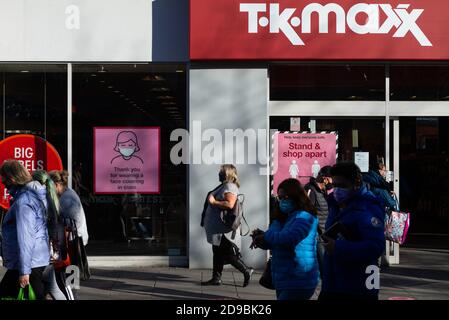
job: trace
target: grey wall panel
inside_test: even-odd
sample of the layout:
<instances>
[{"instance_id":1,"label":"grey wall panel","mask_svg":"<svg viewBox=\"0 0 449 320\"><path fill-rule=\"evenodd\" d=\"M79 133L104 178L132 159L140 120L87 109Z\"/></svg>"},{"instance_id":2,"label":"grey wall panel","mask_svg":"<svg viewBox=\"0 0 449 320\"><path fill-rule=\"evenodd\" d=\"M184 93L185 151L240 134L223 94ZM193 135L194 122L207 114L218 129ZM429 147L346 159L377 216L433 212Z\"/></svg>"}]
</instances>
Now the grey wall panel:
<instances>
[{"instance_id":1,"label":"grey wall panel","mask_svg":"<svg viewBox=\"0 0 449 320\"><path fill-rule=\"evenodd\" d=\"M224 129L239 129L247 130L267 129L267 69L211 69L207 70L190 70L190 130L191 134L193 121L201 121L202 131L210 128L219 129L224 138ZM201 214L206 193L218 184L218 172L219 164L206 164L190 164L189 169L189 199L190 203L189 218L189 262L190 268L212 268L212 253L211 246L207 243L204 230L199 226ZM268 221L268 185L266 175L260 175L260 169L265 168L263 160L255 164L247 164L247 158L244 164L236 164L242 186L240 190L245 194L245 214L252 230L257 227L266 229ZM248 235L242 239L242 253L247 264L260 268L264 266L266 256L266 252L259 249L255 250L249 250L251 239ZM201 147L193 145L192 141L190 146L191 160L194 153L201 152ZM208 142L203 142L202 147L208 144ZM268 156L265 150L264 157Z\"/></svg>"}]
</instances>

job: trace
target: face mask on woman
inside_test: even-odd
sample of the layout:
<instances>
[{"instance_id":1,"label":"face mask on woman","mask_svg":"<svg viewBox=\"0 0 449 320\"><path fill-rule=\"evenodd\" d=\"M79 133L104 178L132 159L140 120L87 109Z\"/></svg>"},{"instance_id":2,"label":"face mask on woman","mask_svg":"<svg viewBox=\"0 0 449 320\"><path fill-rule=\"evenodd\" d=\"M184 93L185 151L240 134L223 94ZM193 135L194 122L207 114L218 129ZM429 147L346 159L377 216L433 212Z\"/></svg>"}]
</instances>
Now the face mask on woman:
<instances>
[{"instance_id":1,"label":"face mask on woman","mask_svg":"<svg viewBox=\"0 0 449 320\"><path fill-rule=\"evenodd\" d=\"M219 180L220 182L224 182L226 179L226 174L223 172L219 172Z\"/></svg>"},{"instance_id":2,"label":"face mask on woman","mask_svg":"<svg viewBox=\"0 0 449 320\"><path fill-rule=\"evenodd\" d=\"M288 214L294 211L296 207L295 204L295 202L291 199L282 199L280 200L279 201L279 207L281 212L285 214Z\"/></svg>"},{"instance_id":3,"label":"face mask on woman","mask_svg":"<svg viewBox=\"0 0 449 320\"><path fill-rule=\"evenodd\" d=\"M349 188L345 188L335 187L333 193L335 199L338 203L342 203L346 201L351 198L353 194L353 190Z\"/></svg>"}]
</instances>

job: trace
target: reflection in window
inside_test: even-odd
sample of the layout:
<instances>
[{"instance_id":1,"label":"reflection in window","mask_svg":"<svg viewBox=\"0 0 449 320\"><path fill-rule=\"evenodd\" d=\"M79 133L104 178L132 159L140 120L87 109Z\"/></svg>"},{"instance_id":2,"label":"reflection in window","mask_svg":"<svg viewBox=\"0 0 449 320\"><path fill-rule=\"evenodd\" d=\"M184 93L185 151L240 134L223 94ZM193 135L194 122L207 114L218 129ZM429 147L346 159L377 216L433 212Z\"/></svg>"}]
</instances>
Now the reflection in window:
<instances>
[{"instance_id":1,"label":"reflection in window","mask_svg":"<svg viewBox=\"0 0 449 320\"><path fill-rule=\"evenodd\" d=\"M173 65L74 65L73 85L73 187L80 196L84 205L90 234L89 253L100 255L165 255L181 256L186 255L186 229L187 173L185 165L173 165L170 160L170 149L177 142L170 142L170 133L177 128L186 128L186 80L184 67ZM160 137L161 193L156 195L138 194L94 194L94 186L93 127L138 127L141 126L161 127Z\"/></svg>"},{"instance_id":2,"label":"reflection in window","mask_svg":"<svg viewBox=\"0 0 449 320\"><path fill-rule=\"evenodd\" d=\"M45 115L44 78L44 74L40 72L22 72L6 72L4 77L5 81L5 104L6 136L10 136L15 134L24 133L36 135L45 138Z\"/></svg>"},{"instance_id":3,"label":"reflection in window","mask_svg":"<svg viewBox=\"0 0 449 320\"><path fill-rule=\"evenodd\" d=\"M334 65L272 65L269 70L270 78L270 100L315 100L319 101L328 100L360 100L385 101L385 77L384 66Z\"/></svg>"},{"instance_id":4,"label":"reflection in window","mask_svg":"<svg viewBox=\"0 0 449 320\"><path fill-rule=\"evenodd\" d=\"M391 99L393 101L449 101L449 66L436 65L434 66L394 66L390 67Z\"/></svg>"},{"instance_id":5,"label":"reflection in window","mask_svg":"<svg viewBox=\"0 0 449 320\"><path fill-rule=\"evenodd\" d=\"M65 65L0 65L2 91L1 89L2 119L1 126L3 138L18 134L30 134L42 137L51 143L56 148L65 166L67 162L67 73Z\"/></svg>"}]
</instances>

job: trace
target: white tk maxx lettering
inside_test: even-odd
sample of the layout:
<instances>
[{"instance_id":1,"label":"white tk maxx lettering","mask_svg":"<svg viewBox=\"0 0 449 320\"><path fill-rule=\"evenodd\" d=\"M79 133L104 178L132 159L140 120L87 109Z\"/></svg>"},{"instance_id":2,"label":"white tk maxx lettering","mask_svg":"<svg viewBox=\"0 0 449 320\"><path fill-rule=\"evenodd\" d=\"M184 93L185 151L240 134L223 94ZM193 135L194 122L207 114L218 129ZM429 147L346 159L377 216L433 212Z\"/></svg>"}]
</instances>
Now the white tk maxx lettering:
<instances>
[{"instance_id":1,"label":"white tk maxx lettering","mask_svg":"<svg viewBox=\"0 0 449 320\"><path fill-rule=\"evenodd\" d=\"M318 14L319 25L318 30L319 33L329 33L329 16L332 12L336 17L336 33L345 34L348 27L353 33L362 34L387 34L394 28L393 38L403 38L409 33L414 36L421 46L432 46L432 44L417 23L418 18L422 15L425 9L413 9L409 11L410 4L398 4L395 9L389 4L371 4L361 3L353 5L347 12L338 4L334 3L329 3L324 5L316 3L312 3L305 6L300 14L294 15L298 8L286 8L282 11L278 3L269 4L268 13L266 3L240 3L240 12L247 13L248 21L248 33L259 33L259 27L263 28L268 27L270 33L283 33L293 45L300 46L306 45L300 37L300 34L304 34L311 33L311 18L313 13ZM357 15L363 12L367 17L365 24L359 24L356 19ZM382 11L387 18L381 25L380 23L380 17Z\"/></svg>"}]
</instances>

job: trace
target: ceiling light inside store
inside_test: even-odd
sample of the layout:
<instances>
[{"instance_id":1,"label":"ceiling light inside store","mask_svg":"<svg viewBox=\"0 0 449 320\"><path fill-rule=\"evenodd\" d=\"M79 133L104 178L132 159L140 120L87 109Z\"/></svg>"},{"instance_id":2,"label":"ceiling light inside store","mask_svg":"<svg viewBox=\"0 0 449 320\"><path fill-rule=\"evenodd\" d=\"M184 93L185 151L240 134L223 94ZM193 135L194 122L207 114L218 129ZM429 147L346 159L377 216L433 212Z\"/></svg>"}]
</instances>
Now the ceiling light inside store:
<instances>
[{"instance_id":1,"label":"ceiling light inside store","mask_svg":"<svg viewBox=\"0 0 449 320\"><path fill-rule=\"evenodd\" d=\"M91 74L91 77L96 77L98 75L94 74Z\"/></svg>"},{"instance_id":2,"label":"ceiling light inside store","mask_svg":"<svg viewBox=\"0 0 449 320\"><path fill-rule=\"evenodd\" d=\"M409 98L413 100L417 98L417 96L413 95L415 96L412 96Z\"/></svg>"},{"instance_id":3,"label":"ceiling light inside store","mask_svg":"<svg viewBox=\"0 0 449 320\"><path fill-rule=\"evenodd\" d=\"M154 75L147 75L142 78L143 81L163 81L165 80L162 76Z\"/></svg>"},{"instance_id":4,"label":"ceiling light inside store","mask_svg":"<svg viewBox=\"0 0 449 320\"><path fill-rule=\"evenodd\" d=\"M183 70L176 70L176 73L183 73L185 71Z\"/></svg>"},{"instance_id":5,"label":"ceiling light inside store","mask_svg":"<svg viewBox=\"0 0 449 320\"><path fill-rule=\"evenodd\" d=\"M119 90L115 90L115 91L113 92L117 94L121 92Z\"/></svg>"},{"instance_id":6,"label":"ceiling light inside store","mask_svg":"<svg viewBox=\"0 0 449 320\"><path fill-rule=\"evenodd\" d=\"M22 70L19 72L24 73L28 73L31 71L27 70Z\"/></svg>"},{"instance_id":7,"label":"ceiling light inside store","mask_svg":"<svg viewBox=\"0 0 449 320\"><path fill-rule=\"evenodd\" d=\"M160 104L165 105L176 105L176 102L163 102Z\"/></svg>"},{"instance_id":8,"label":"ceiling light inside store","mask_svg":"<svg viewBox=\"0 0 449 320\"><path fill-rule=\"evenodd\" d=\"M157 99L162 100L167 100L174 99L174 97L170 96L157 96Z\"/></svg>"},{"instance_id":9,"label":"ceiling light inside store","mask_svg":"<svg viewBox=\"0 0 449 320\"><path fill-rule=\"evenodd\" d=\"M109 89L113 89L115 87L111 86L108 86Z\"/></svg>"},{"instance_id":10,"label":"ceiling light inside store","mask_svg":"<svg viewBox=\"0 0 449 320\"><path fill-rule=\"evenodd\" d=\"M104 69L104 65L103 67L102 65L100 70L98 70L98 73L104 73L108 72Z\"/></svg>"},{"instance_id":11,"label":"ceiling light inside store","mask_svg":"<svg viewBox=\"0 0 449 320\"><path fill-rule=\"evenodd\" d=\"M152 88L151 91L156 92L165 92L169 91L169 89L164 87L154 87L156 88Z\"/></svg>"}]
</instances>

